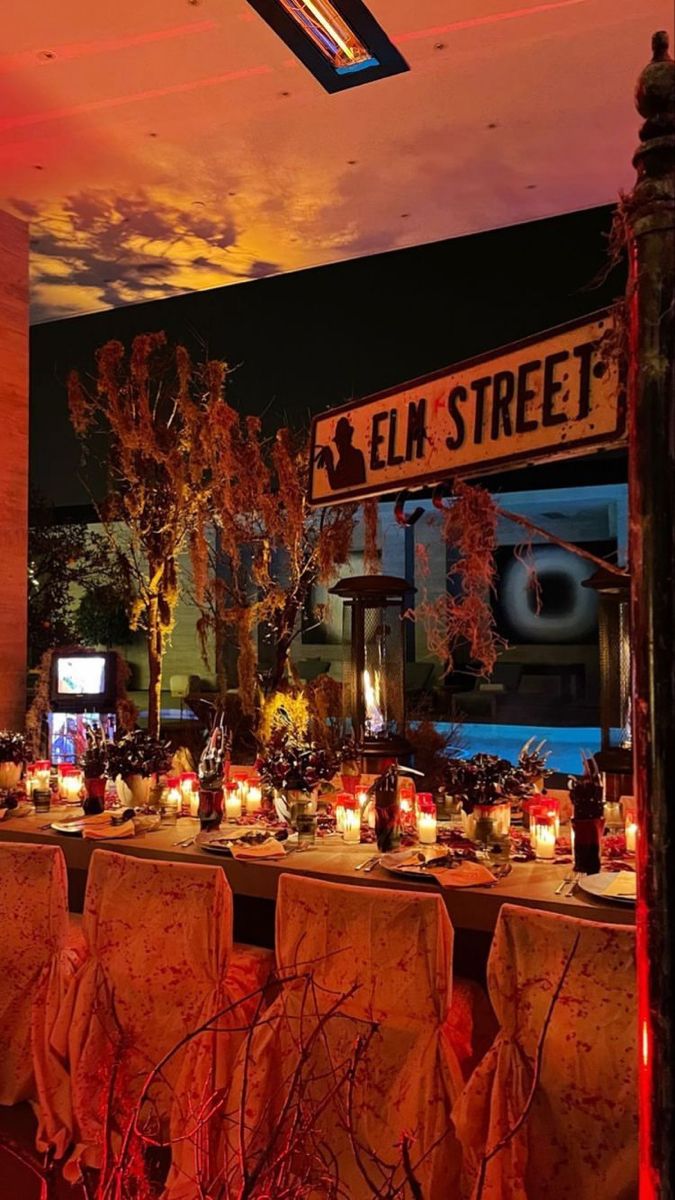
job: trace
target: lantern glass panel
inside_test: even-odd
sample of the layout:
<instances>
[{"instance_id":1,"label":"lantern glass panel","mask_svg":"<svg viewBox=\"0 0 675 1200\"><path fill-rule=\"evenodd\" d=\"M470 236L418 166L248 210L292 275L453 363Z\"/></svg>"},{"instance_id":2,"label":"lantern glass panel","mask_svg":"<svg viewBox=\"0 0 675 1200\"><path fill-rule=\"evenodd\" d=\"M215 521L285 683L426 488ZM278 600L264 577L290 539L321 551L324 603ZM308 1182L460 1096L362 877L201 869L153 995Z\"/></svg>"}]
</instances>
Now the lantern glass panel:
<instances>
[{"instance_id":1,"label":"lantern glass panel","mask_svg":"<svg viewBox=\"0 0 675 1200\"><path fill-rule=\"evenodd\" d=\"M602 596L601 602L600 670L604 683L602 701L603 748L630 750L632 745L630 702L631 682L629 612L629 600L618 600L616 596Z\"/></svg>"},{"instance_id":2,"label":"lantern glass panel","mask_svg":"<svg viewBox=\"0 0 675 1200\"><path fill-rule=\"evenodd\" d=\"M404 670L400 604L392 604L365 609L362 677L361 682L363 701L363 729L365 740L379 740L401 733L404 722Z\"/></svg>"}]
</instances>

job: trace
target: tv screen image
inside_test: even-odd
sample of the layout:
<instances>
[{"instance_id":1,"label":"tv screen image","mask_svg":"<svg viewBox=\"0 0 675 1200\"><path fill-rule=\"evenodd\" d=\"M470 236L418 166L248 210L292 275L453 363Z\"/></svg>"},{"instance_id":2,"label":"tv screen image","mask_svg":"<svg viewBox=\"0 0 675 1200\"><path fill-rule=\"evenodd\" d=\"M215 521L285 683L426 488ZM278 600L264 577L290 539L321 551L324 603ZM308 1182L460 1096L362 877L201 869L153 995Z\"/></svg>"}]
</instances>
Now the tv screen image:
<instances>
[{"instance_id":1,"label":"tv screen image","mask_svg":"<svg viewBox=\"0 0 675 1200\"><path fill-rule=\"evenodd\" d=\"M109 740L114 740L116 723L114 714L91 712L49 712L49 757L52 763L74 763L80 760L87 746L87 725L98 725Z\"/></svg>"},{"instance_id":2,"label":"tv screen image","mask_svg":"<svg viewBox=\"0 0 675 1200\"><path fill-rule=\"evenodd\" d=\"M69 656L59 656L57 660L57 695L62 696L92 696L101 695L105 692L106 684L106 659L103 655Z\"/></svg>"}]
</instances>

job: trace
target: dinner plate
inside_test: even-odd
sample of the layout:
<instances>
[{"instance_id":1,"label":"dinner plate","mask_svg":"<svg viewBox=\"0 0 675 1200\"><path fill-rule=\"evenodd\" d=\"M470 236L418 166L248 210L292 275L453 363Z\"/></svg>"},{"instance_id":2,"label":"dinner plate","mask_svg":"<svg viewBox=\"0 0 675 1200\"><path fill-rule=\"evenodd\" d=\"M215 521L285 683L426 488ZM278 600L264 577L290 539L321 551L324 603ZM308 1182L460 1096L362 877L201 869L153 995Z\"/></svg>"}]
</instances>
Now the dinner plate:
<instances>
[{"instance_id":1,"label":"dinner plate","mask_svg":"<svg viewBox=\"0 0 675 1200\"><path fill-rule=\"evenodd\" d=\"M421 862L417 866L411 859L414 854L423 854L425 864L446 859L448 855L448 850L440 846L421 846L392 852L383 855L380 859L378 865L393 874L418 878L422 876L429 876L425 866Z\"/></svg>"},{"instance_id":2,"label":"dinner plate","mask_svg":"<svg viewBox=\"0 0 675 1200\"><path fill-rule=\"evenodd\" d=\"M607 895L606 890L616 877L616 872L600 872L600 873L580 877L577 887L593 897L602 899L608 902L634 906L636 902L636 897L617 895Z\"/></svg>"},{"instance_id":3,"label":"dinner plate","mask_svg":"<svg viewBox=\"0 0 675 1200\"><path fill-rule=\"evenodd\" d=\"M50 827L52 831L65 835L74 836L81 836L85 825L84 819L80 818L69 821L59 822L53 822Z\"/></svg>"},{"instance_id":4,"label":"dinner plate","mask_svg":"<svg viewBox=\"0 0 675 1200\"><path fill-rule=\"evenodd\" d=\"M251 836L252 831L251 827L241 826L223 826L215 832L202 831L197 835L196 844L201 848L216 853L229 854L229 844L234 841L238 841Z\"/></svg>"}]
</instances>

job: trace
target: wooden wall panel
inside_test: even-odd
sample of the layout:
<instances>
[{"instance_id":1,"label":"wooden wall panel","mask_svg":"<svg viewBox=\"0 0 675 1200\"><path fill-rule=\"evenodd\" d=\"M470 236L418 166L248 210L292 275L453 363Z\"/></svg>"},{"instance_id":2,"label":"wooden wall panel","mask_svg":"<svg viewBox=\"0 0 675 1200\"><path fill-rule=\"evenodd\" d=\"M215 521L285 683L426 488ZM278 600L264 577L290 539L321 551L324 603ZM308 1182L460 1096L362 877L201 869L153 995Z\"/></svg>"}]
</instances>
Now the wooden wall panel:
<instances>
[{"instance_id":1,"label":"wooden wall panel","mask_svg":"<svg viewBox=\"0 0 675 1200\"><path fill-rule=\"evenodd\" d=\"M0 210L0 728L23 729L25 714L26 650L28 454L28 267L29 249L27 224Z\"/></svg>"}]
</instances>

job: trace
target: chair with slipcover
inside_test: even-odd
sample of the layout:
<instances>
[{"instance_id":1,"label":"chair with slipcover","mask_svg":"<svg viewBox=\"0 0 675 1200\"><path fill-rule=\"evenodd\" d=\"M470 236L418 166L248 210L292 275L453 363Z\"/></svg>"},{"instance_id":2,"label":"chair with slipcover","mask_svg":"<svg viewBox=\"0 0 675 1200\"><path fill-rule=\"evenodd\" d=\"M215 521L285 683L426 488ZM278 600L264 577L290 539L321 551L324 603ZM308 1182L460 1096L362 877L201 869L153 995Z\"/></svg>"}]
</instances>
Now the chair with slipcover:
<instances>
[{"instance_id":1,"label":"chair with slipcover","mask_svg":"<svg viewBox=\"0 0 675 1200\"><path fill-rule=\"evenodd\" d=\"M474 1072L453 1110L453 1122L463 1149L463 1194L476 1200L624 1200L637 1195L637 1030L634 928L627 926L607 925L506 904L502 906L488 964L489 993L500 1027L496 1040Z\"/></svg>"},{"instance_id":2,"label":"chair with slipcover","mask_svg":"<svg viewBox=\"0 0 675 1200\"><path fill-rule=\"evenodd\" d=\"M252 1017L274 961L271 952L233 944L232 893L221 867L188 863L162 862L96 849L90 862L83 918L88 957L76 975L57 1016L51 1043L52 1055L69 1070L70 1096L50 1105L50 1096L41 1097L50 1117L51 1140L58 1157L71 1150L64 1167L65 1178L76 1181L83 1167L101 1168L109 1151L117 1153L130 1120L137 1115L140 1127L159 1142L171 1142L172 1164L180 1162L183 1178L194 1174L201 1106L228 1080L242 1032ZM195 1032L218 1013L222 1014L214 1027L194 1038ZM161 1071L147 1081L161 1063Z\"/></svg>"},{"instance_id":3,"label":"chair with slipcover","mask_svg":"<svg viewBox=\"0 0 675 1200\"><path fill-rule=\"evenodd\" d=\"M48 1072L48 1046L54 1014L83 956L82 936L69 916L66 863L60 846L3 842L0 846L0 909L3 914L3 935L0 941L0 1104L9 1106L28 1100L35 1106L37 1096L36 1075L55 1089L62 1080L61 1073L54 1079Z\"/></svg>"},{"instance_id":4,"label":"chair with slipcover","mask_svg":"<svg viewBox=\"0 0 675 1200\"><path fill-rule=\"evenodd\" d=\"M375 1194L388 1194L387 1179L397 1185L414 1176L428 1200L454 1196L460 1159L450 1120L451 1105L463 1086L462 1063L470 1060L473 984L452 988L453 929L440 894L345 885L286 874L280 877L276 918L276 954L280 991L249 1041L240 1050L230 1094L218 1119L224 1148L222 1169L235 1196L242 1177L242 1165L269 1188L275 1180L317 1198L336 1195L362 1200Z\"/></svg>"}]
</instances>

